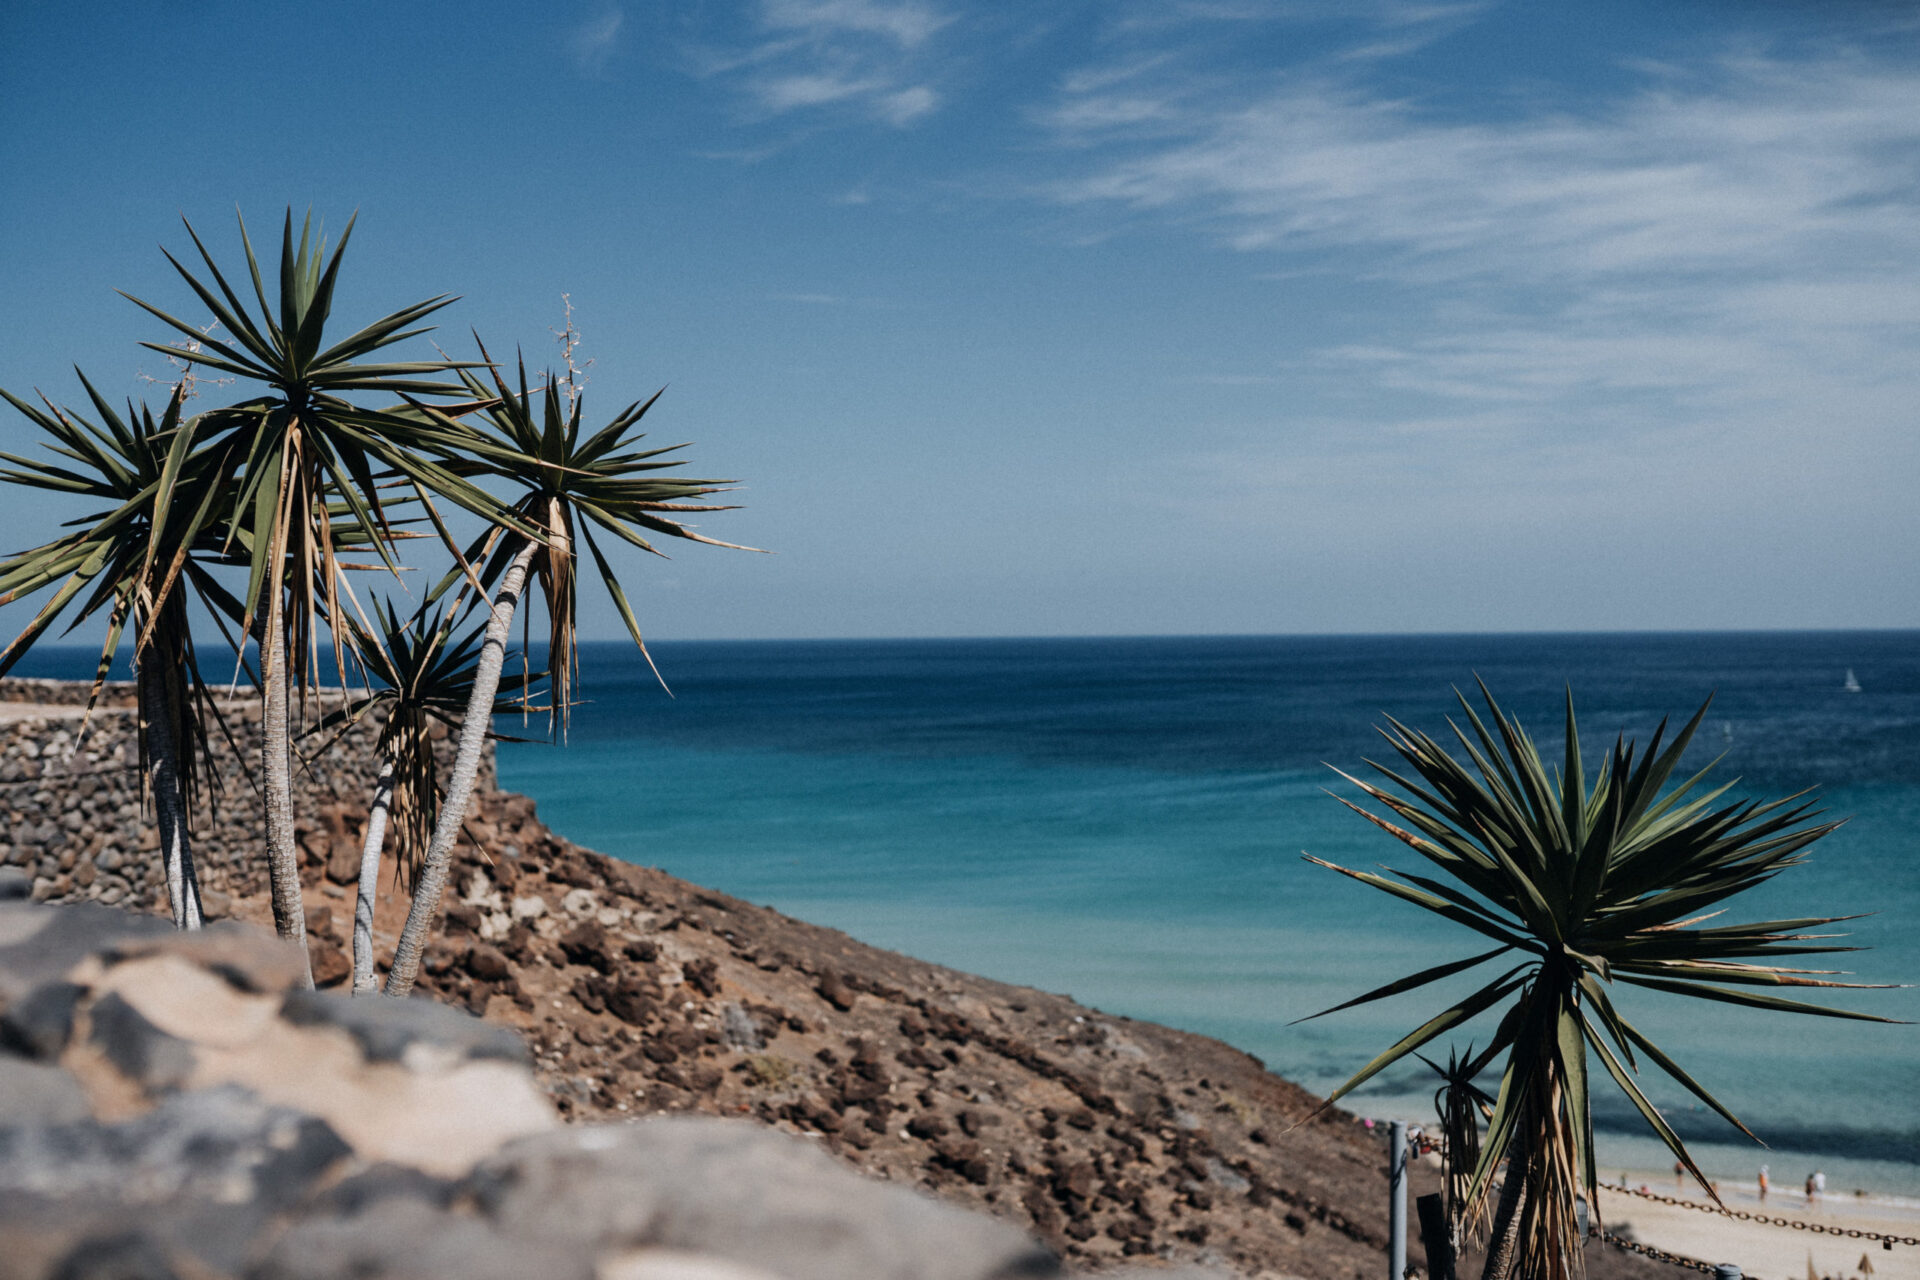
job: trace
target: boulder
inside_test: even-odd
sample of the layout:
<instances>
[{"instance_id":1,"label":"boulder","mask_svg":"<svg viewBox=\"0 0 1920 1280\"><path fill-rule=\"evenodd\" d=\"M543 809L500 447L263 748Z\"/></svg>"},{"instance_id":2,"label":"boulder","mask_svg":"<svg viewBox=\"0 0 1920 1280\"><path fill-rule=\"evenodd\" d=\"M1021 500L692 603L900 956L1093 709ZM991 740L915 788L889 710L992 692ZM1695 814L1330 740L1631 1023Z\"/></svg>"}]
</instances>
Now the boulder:
<instances>
[{"instance_id":1,"label":"boulder","mask_svg":"<svg viewBox=\"0 0 1920 1280\"><path fill-rule=\"evenodd\" d=\"M466 1186L481 1212L514 1238L587 1240L600 1252L650 1247L709 1254L795 1280L993 1280L1061 1275L1056 1258L1006 1223L943 1205L911 1190L866 1179L805 1142L750 1123L699 1117L655 1117L629 1126L564 1129L511 1143L477 1168Z\"/></svg>"}]
</instances>

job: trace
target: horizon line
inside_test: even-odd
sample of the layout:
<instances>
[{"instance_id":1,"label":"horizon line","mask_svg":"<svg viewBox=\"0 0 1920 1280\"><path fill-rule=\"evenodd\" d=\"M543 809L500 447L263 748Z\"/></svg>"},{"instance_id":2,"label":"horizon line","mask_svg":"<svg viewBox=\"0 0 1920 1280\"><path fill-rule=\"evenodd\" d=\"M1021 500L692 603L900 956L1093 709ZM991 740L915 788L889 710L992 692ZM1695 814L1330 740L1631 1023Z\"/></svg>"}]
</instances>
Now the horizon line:
<instances>
[{"instance_id":1,"label":"horizon line","mask_svg":"<svg viewBox=\"0 0 1920 1280\"><path fill-rule=\"evenodd\" d=\"M885 635L719 636L673 637L648 641L649 646L687 644L851 644L1180 640L1378 640L1713 636L1920 635L1920 626L1855 626L1819 628L1804 627L1668 628L1441 630L1430 631L1166 632L1008 633ZM98 647L80 641L36 645L31 652L83 652L98 655ZM578 644L624 648L633 647L629 637L582 638ZM530 651L542 650L546 643L535 640ZM7 678L36 678L9 673Z\"/></svg>"}]
</instances>

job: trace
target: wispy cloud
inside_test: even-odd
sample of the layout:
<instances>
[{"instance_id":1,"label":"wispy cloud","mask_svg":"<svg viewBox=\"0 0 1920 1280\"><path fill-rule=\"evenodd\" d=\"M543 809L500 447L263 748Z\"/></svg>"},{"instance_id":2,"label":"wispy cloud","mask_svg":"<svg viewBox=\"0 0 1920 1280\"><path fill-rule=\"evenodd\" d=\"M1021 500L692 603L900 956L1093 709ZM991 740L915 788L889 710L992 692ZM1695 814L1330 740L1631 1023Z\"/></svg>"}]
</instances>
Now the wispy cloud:
<instances>
[{"instance_id":1,"label":"wispy cloud","mask_svg":"<svg viewBox=\"0 0 1920 1280\"><path fill-rule=\"evenodd\" d=\"M580 71L591 76L603 74L617 50L620 33L625 24L625 13L620 7L613 6L574 28L568 34L566 43L568 51Z\"/></svg>"},{"instance_id":2,"label":"wispy cloud","mask_svg":"<svg viewBox=\"0 0 1920 1280\"><path fill-rule=\"evenodd\" d=\"M1920 70L1861 41L1790 49L1728 44L1598 73L1572 97L1494 84L1478 103L1419 97L1419 75L1382 67L1388 44L1422 42L1470 13L1437 14L1398 31L1382 23L1282 68L1223 70L1218 45L1162 37L1148 54L1124 38L1065 75L1030 117L1053 144L1052 171L1026 190L1090 237L1193 238L1213 243L1320 317L1323 339L1275 336L1273 409L1263 423L1259 367L1201 379L1239 424L1141 477L1139 498L1234 537L1312 547L1331 530L1376 565L1432 553L1434 573L1509 546L1515 581L1563 590L1567 549L1604 542L1598 599L1637 600L1644 570L1675 591L1700 578L1701 614L1607 615L1608 625L1664 625L1739 616L1773 625L1815 625L1860 611L1849 595L1875 580L1859 548L1920 536L1912 407L1920 399ZM1748 583L1753 599L1726 598L1722 582Z\"/></svg>"},{"instance_id":3,"label":"wispy cloud","mask_svg":"<svg viewBox=\"0 0 1920 1280\"><path fill-rule=\"evenodd\" d=\"M1394 340L1321 352L1322 364L1382 387L1450 401L1523 404L1538 418L1591 413L1593 397L1647 396L1647 409L1705 415L1736 405L1819 421L1841 405L1871 410L1866 390L1894 378L1920 393L1920 99L1920 70L1836 53L1815 60L1728 56L1692 70L1642 68L1636 88L1579 116L1548 110L1498 122L1449 119L1322 66L1266 83L1258 92L1201 96L1149 73L1068 82L1044 119L1078 171L1043 188L1046 199L1104 219L1115 213L1185 228L1265 261L1316 265L1398 292L1405 305L1384 327Z\"/></svg>"},{"instance_id":4,"label":"wispy cloud","mask_svg":"<svg viewBox=\"0 0 1920 1280\"><path fill-rule=\"evenodd\" d=\"M887 4L871 0L766 0L763 10L763 22L771 29L795 31L813 39L845 34L881 36L905 48L919 47L954 19L924 4L908 2Z\"/></svg>"},{"instance_id":5,"label":"wispy cloud","mask_svg":"<svg viewBox=\"0 0 1920 1280\"><path fill-rule=\"evenodd\" d=\"M1293 81L1252 100L1197 104L1163 96L1147 146L1124 158L1109 158L1051 189L1061 201L1164 211L1204 223L1235 247L1320 249L1362 246L1401 254L1407 272L1574 271L1584 276L1659 267L1691 270L1819 256L1858 233L1910 235L1920 118L1912 110L1920 74L1847 62L1813 67L1750 60L1722 64L1711 86L1654 84L1598 119L1549 115L1501 125L1426 120L1414 104L1379 97L1325 75ZM1117 143L1141 113L1142 86L1065 96L1050 116L1065 142L1079 143L1090 120Z\"/></svg>"},{"instance_id":6,"label":"wispy cloud","mask_svg":"<svg viewBox=\"0 0 1920 1280\"><path fill-rule=\"evenodd\" d=\"M756 117L772 119L798 112L838 111L903 129L935 112L943 101L934 83L940 69L936 38L956 21L954 15L917 0L762 0L747 38L705 48L694 58L699 72L732 85Z\"/></svg>"}]
</instances>

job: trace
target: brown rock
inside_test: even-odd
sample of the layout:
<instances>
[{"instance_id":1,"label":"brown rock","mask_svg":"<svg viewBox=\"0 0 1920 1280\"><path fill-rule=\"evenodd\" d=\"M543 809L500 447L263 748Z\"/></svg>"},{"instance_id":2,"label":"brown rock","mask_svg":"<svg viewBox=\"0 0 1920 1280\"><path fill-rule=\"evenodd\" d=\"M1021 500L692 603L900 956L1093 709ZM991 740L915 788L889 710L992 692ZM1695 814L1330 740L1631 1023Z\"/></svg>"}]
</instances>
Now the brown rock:
<instances>
[{"instance_id":1,"label":"brown rock","mask_svg":"<svg viewBox=\"0 0 1920 1280\"><path fill-rule=\"evenodd\" d=\"M1076 1161L1057 1168L1053 1178L1053 1186L1057 1193L1074 1197L1083 1201L1091 1200L1099 1184L1098 1175L1093 1165L1086 1161Z\"/></svg>"},{"instance_id":2,"label":"brown rock","mask_svg":"<svg viewBox=\"0 0 1920 1280\"><path fill-rule=\"evenodd\" d=\"M351 960L342 948L326 937L316 933L310 933L308 939L308 950L315 986L325 989L339 984L350 978L352 971Z\"/></svg>"},{"instance_id":3,"label":"brown rock","mask_svg":"<svg viewBox=\"0 0 1920 1280\"><path fill-rule=\"evenodd\" d=\"M450 935L465 933L477 933L480 926L480 914L477 908L470 904L462 902L454 902L447 907L445 913L446 932Z\"/></svg>"},{"instance_id":4,"label":"brown rock","mask_svg":"<svg viewBox=\"0 0 1920 1280\"><path fill-rule=\"evenodd\" d=\"M359 843L344 835L331 838L327 861L324 873L327 879L335 884L346 885L356 883L359 877L364 849Z\"/></svg>"},{"instance_id":5,"label":"brown rock","mask_svg":"<svg viewBox=\"0 0 1920 1280\"><path fill-rule=\"evenodd\" d=\"M685 980L704 996L711 998L719 993L719 981L717 975L717 965L711 958L687 963L683 968Z\"/></svg>"},{"instance_id":6,"label":"brown rock","mask_svg":"<svg viewBox=\"0 0 1920 1280\"><path fill-rule=\"evenodd\" d=\"M590 966L602 974L611 975L615 970L617 953L610 943L605 930L598 923L588 922L578 926L560 940L560 945L570 963Z\"/></svg>"},{"instance_id":7,"label":"brown rock","mask_svg":"<svg viewBox=\"0 0 1920 1280\"><path fill-rule=\"evenodd\" d=\"M961 1111L958 1117L961 1128L970 1136L977 1137L986 1129L1002 1122L999 1115L976 1108L968 1108Z\"/></svg>"},{"instance_id":8,"label":"brown rock","mask_svg":"<svg viewBox=\"0 0 1920 1280\"><path fill-rule=\"evenodd\" d=\"M606 996L611 989L604 976L594 973L580 976L571 984L570 993L577 1002L590 1013L606 1013Z\"/></svg>"},{"instance_id":9,"label":"brown rock","mask_svg":"<svg viewBox=\"0 0 1920 1280\"><path fill-rule=\"evenodd\" d=\"M990 1163L984 1158L981 1145L975 1141L954 1138L942 1140L935 1145L935 1162L956 1172L976 1185L986 1185L991 1179L992 1172Z\"/></svg>"},{"instance_id":10,"label":"brown rock","mask_svg":"<svg viewBox=\"0 0 1920 1280\"><path fill-rule=\"evenodd\" d=\"M936 1113L928 1112L913 1116L905 1127L912 1136L923 1139L937 1138L948 1133L949 1128L944 1119Z\"/></svg>"},{"instance_id":11,"label":"brown rock","mask_svg":"<svg viewBox=\"0 0 1920 1280\"><path fill-rule=\"evenodd\" d=\"M338 936L334 928L334 918L331 906L321 904L307 908L305 918L308 935L316 935L338 942Z\"/></svg>"},{"instance_id":12,"label":"brown rock","mask_svg":"<svg viewBox=\"0 0 1920 1280\"><path fill-rule=\"evenodd\" d=\"M630 975L604 992L601 997L607 1011L631 1025L642 1025L657 1011L656 991L643 979Z\"/></svg>"},{"instance_id":13,"label":"brown rock","mask_svg":"<svg viewBox=\"0 0 1920 1280\"><path fill-rule=\"evenodd\" d=\"M846 987L837 973L829 971L819 977L815 989L820 996L835 1008L843 1012L852 1011L856 995Z\"/></svg>"},{"instance_id":14,"label":"brown rock","mask_svg":"<svg viewBox=\"0 0 1920 1280\"><path fill-rule=\"evenodd\" d=\"M422 966L427 974L438 977L447 973L459 963L464 954L463 950L443 940L429 941L422 954Z\"/></svg>"},{"instance_id":15,"label":"brown rock","mask_svg":"<svg viewBox=\"0 0 1920 1280\"><path fill-rule=\"evenodd\" d=\"M463 965L474 978L485 981L499 982L512 978L512 969L507 959L498 949L485 943L477 942L468 947Z\"/></svg>"}]
</instances>

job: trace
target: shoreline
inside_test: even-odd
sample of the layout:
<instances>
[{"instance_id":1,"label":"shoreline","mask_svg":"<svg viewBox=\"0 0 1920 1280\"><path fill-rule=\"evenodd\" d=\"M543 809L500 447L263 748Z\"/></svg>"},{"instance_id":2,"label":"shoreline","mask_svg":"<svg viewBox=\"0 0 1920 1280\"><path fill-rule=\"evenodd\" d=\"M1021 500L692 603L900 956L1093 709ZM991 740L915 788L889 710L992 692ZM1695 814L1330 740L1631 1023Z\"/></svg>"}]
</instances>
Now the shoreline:
<instances>
[{"instance_id":1,"label":"shoreline","mask_svg":"<svg viewBox=\"0 0 1920 1280\"><path fill-rule=\"evenodd\" d=\"M1855 1276L1862 1256L1870 1260L1876 1280L1920 1280L1920 1245L1897 1243L1889 1250L1873 1239L1742 1220L1620 1192L1616 1183L1611 1192L1603 1182L1598 1206L1608 1230L1628 1230L1635 1240L1706 1262L1735 1262L1751 1276L1774 1280L1805 1275L1810 1264L1818 1276ZM1757 1183L1722 1181L1717 1185L1724 1205L1736 1213L1762 1214L1815 1226L1920 1239L1920 1200L1829 1192L1810 1209L1801 1188L1771 1190L1764 1205L1759 1200ZM1697 1188L1676 1194L1671 1172L1628 1170L1630 1186L1696 1203L1706 1203Z\"/></svg>"},{"instance_id":2,"label":"shoreline","mask_svg":"<svg viewBox=\"0 0 1920 1280\"><path fill-rule=\"evenodd\" d=\"M1318 1100L1229 1045L893 953L637 864L582 849L540 823L528 796L483 790L458 857L444 932L431 948L422 989L522 1034L559 1109L570 1118L614 1119L681 1110L747 1116L810 1137L873 1176L905 1183L1014 1221L1080 1264L1109 1265L1137 1256L1230 1265L1248 1274L1339 1278L1374 1266L1385 1243L1384 1139L1344 1112L1315 1113ZM344 977L343 937L361 841L354 778L342 772L334 785L349 789L335 805L312 804L300 836L316 970ZM269 913L248 842L206 845L205 882L220 882L218 914L267 923ZM1694 1257L1711 1257L1712 1234L1685 1220L1670 1243L1635 1224L1641 1237ZM1596 1280L1672 1274L1608 1249L1591 1270ZM91 850L68 872L41 882L69 900L91 896ZM377 935L386 950L407 904L402 894L385 893ZM1746 1247L1726 1255L1770 1280L1787 1272ZM1432 1168L1415 1169L1414 1194L1435 1189Z\"/></svg>"},{"instance_id":3,"label":"shoreline","mask_svg":"<svg viewBox=\"0 0 1920 1280\"><path fill-rule=\"evenodd\" d=\"M1908 1234L1920 1234L1920 1197L1892 1193L1831 1187L1810 1206L1800 1184L1783 1187L1773 1179L1766 1201L1760 1201L1757 1180L1713 1179L1724 1204L1737 1210L1791 1218L1834 1220L1872 1217L1911 1224ZM1683 1187L1676 1188L1672 1172L1629 1168L1622 1171L1630 1189L1691 1201L1707 1202L1701 1190L1689 1178ZM1622 1186L1620 1176L1610 1176L1603 1170L1601 1180L1603 1195L1609 1187L1617 1193ZM1646 1202L1638 1195L1629 1195L1621 1203Z\"/></svg>"}]
</instances>

